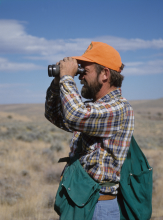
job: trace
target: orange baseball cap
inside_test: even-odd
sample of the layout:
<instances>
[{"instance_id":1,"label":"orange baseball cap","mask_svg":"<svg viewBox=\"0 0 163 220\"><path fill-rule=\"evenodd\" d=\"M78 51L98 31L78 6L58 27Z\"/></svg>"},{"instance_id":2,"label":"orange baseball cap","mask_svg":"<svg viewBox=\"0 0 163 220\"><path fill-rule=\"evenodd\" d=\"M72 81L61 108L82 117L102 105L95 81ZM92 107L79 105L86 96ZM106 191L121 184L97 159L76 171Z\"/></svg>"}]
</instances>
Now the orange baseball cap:
<instances>
[{"instance_id":1,"label":"orange baseball cap","mask_svg":"<svg viewBox=\"0 0 163 220\"><path fill-rule=\"evenodd\" d=\"M72 58L83 61L91 62L96 63L109 68L113 70L116 70L117 72L121 72L121 70L120 68L122 64L120 54L114 48L109 45L105 43L99 42L94 42L92 41L90 45L89 45L87 49L82 56L76 56L72 57Z\"/></svg>"}]
</instances>

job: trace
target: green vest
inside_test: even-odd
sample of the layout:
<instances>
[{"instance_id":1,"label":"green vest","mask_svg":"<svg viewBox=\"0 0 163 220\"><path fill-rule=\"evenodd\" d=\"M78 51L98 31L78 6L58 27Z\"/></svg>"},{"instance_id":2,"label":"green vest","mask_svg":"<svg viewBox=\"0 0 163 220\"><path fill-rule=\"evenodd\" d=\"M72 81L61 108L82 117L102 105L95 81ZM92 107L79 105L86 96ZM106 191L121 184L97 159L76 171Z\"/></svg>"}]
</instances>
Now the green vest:
<instances>
[{"instance_id":1,"label":"green vest","mask_svg":"<svg viewBox=\"0 0 163 220\"><path fill-rule=\"evenodd\" d=\"M54 209L60 216L60 220L92 220L93 215L95 207L99 197L100 185L93 180L85 171L77 158L73 158L73 162L71 158L68 166L66 167L56 195L56 201L55 199Z\"/></svg>"},{"instance_id":2,"label":"green vest","mask_svg":"<svg viewBox=\"0 0 163 220\"><path fill-rule=\"evenodd\" d=\"M120 220L149 220L151 216L152 212L152 176L153 170L149 165L147 160L137 144L133 136L132 137L128 153L121 170L120 189L121 196L118 195L118 200L120 211ZM92 220L93 215L95 207L99 197L99 193L101 186L97 183L85 172L80 163L77 156L70 159L69 166L67 166L65 170L57 192L54 209L60 216L60 220ZM108 183L108 187L113 185L116 183Z\"/></svg>"},{"instance_id":3,"label":"green vest","mask_svg":"<svg viewBox=\"0 0 163 220\"><path fill-rule=\"evenodd\" d=\"M152 190L153 186L152 175L153 171L148 162L146 158L137 144L133 136L132 137L129 150L126 158L121 170L120 189L120 190L122 194L122 198L117 200L119 200L120 213L121 215L121 220L148 220L151 218L152 210Z\"/></svg>"}]
</instances>

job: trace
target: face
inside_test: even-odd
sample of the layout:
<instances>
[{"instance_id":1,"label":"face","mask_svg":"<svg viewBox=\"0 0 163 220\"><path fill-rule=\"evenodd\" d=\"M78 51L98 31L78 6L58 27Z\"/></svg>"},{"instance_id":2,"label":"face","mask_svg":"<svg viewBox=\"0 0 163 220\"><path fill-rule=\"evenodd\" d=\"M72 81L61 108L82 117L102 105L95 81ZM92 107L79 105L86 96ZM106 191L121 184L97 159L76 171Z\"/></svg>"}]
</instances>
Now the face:
<instances>
[{"instance_id":1,"label":"face","mask_svg":"<svg viewBox=\"0 0 163 220\"><path fill-rule=\"evenodd\" d=\"M86 62L84 62L82 63L82 67L84 67L85 71L85 73L79 76L80 81L81 79L81 84L85 85L82 88L81 93L82 97L86 98L87 99L93 99L95 100L96 95L100 90L102 86L103 85L99 82L99 78L96 72L94 64Z\"/></svg>"}]
</instances>

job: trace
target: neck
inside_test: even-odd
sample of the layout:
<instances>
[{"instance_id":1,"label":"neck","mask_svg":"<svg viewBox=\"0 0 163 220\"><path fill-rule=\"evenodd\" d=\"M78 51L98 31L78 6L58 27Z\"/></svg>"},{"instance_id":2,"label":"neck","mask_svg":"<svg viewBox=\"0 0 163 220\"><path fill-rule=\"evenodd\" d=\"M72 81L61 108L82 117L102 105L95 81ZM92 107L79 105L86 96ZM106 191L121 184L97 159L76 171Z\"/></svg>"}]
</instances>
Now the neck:
<instances>
[{"instance_id":1,"label":"neck","mask_svg":"<svg viewBox=\"0 0 163 220\"><path fill-rule=\"evenodd\" d=\"M100 91L96 94L94 101L97 101L98 100L107 94L115 90L116 89L118 88L114 86L112 86L108 88L107 88L104 86L103 86Z\"/></svg>"}]
</instances>

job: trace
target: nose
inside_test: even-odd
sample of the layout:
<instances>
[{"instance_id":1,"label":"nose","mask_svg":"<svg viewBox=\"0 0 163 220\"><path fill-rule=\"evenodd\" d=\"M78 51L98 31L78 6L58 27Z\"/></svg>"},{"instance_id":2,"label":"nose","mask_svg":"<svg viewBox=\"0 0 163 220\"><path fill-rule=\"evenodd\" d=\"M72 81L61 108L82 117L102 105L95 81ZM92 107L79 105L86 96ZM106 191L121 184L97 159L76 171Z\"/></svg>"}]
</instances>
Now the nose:
<instances>
[{"instance_id":1,"label":"nose","mask_svg":"<svg viewBox=\"0 0 163 220\"><path fill-rule=\"evenodd\" d=\"M82 73L79 75L79 80L80 80L84 79L84 75L86 74Z\"/></svg>"}]
</instances>

